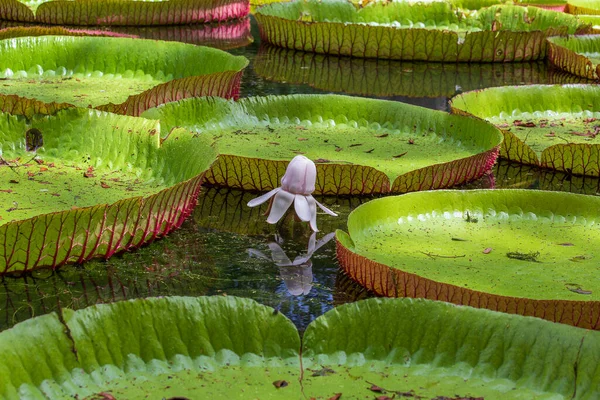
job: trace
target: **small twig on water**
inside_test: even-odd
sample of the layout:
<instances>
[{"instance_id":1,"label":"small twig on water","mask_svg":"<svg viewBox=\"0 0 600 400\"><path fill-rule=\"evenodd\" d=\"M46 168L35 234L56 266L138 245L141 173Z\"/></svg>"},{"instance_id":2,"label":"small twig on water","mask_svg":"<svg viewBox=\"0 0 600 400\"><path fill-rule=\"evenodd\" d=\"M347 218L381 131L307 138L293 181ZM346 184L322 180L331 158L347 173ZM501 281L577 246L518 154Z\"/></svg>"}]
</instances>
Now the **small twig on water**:
<instances>
[{"instance_id":1,"label":"small twig on water","mask_svg":"<svg viewBox=\"0 0 600 400\"><path fill-rule=\"evenodd\" d=\"M432 254L434 253L420 251L420 253L421 253L433 259L440 258L446 258L450 259L457 258L462 258L466 256L467 255L444 255Z\"/></svg>"}]
</instances>

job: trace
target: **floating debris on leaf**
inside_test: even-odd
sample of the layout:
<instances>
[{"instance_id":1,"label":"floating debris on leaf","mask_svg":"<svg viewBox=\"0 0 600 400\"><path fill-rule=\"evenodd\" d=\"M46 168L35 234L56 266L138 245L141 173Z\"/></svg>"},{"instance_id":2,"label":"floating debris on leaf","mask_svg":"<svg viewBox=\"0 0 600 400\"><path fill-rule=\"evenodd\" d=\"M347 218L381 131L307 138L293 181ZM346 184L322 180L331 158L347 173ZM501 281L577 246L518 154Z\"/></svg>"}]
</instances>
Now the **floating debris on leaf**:
<instances>
[{"instance_id":1,"label":"floating debris on leaf","mask_svg":"<svg viewBox=\"0 0 600 400\"><path fill-rule=\"evenodd\" d=\"M274 381L273 384L277 389L281 388L286 387L288 386L288 382L284 380L276 380L278 381Z\"/></svg>"},{"instance_id":2,"label":"floating debris on leaf","mask_svg":"<svg viewBox=\"0 0 600 400\"><path fill-rule=\"evenodd\" d=\"M322 376L328 376L335 373L335 371L330 368L324 367L323 367L319 370L313 370L309 369L309 371L313 372L311 376L313 377Z\"/></svg>"},{"instance_id":3,"label":"floating debris on leaf","mask_svg":"<svg viewBox=\"0 0 600 400\"><path fill-rule=\"evenodd\" d=\"M541 253L537 252L524 253L518 252L507 252L506 255L508 258L522 260L522 261L539 262L537 259Z\"/></svg>"},{"instance_id":4,"label":"floating debris on leaf","mask_svg":"<svg viewBox=\"0 0 600 400\"><path fill-rule=\"evenodd\" d=\"M469 223L476 223L478 222L478 218L474 217L471 217L471 216L469 212L470 211L466 211L466 216L465 221Z\"/></svg>"},{"instance_id":5,"label":"floating debris on leaf","mask_svg":"<svg viewBox=\"0 0 600 400\"><path fill-rule=\"evenodd\" d=\"M568 290L578 294L591 295L593 291L582 289L581 285L574 283L569 283L565 284L565 286Z\"/></svg>"},{"instance_id":6,"label":"floating debris on leaf","mask_svg":"<svg viewBox=\"0 0 600 400\"><path fill-rule=\"evenodd\" d=\"M573 262L579 262L584 261L588 259L591 259L591 256L583 255L579 255L571 258L569 260Z\"/></svg>"}]
</instances>

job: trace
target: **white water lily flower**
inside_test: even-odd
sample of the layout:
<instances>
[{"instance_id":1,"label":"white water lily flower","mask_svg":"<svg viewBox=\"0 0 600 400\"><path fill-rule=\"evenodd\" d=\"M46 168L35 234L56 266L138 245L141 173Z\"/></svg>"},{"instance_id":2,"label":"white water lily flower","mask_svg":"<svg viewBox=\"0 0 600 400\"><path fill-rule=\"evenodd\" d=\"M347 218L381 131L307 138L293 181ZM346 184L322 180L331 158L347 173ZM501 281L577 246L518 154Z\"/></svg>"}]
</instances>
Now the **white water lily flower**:
<instances>
[{"instance_id":1,"label":"white water lily flower","mask_svg":"<svg viewBox=\"0 0 600 400\"><path fill-rule=\"evenodd\" d=\"M318 206L326 213L332 216L338 215L315 200L311 193L315 190L316 176L316 167L313 161L302 155L298 155L291 160L281 181L281 186L247 203L250 208L262 204L274 196L267 221L268 223L273 224L278 222L293 203L297 216L303 221L310 222L310 226L313 231L318 231L316 220L316 207Z\"/></svg>"}]
</instances>

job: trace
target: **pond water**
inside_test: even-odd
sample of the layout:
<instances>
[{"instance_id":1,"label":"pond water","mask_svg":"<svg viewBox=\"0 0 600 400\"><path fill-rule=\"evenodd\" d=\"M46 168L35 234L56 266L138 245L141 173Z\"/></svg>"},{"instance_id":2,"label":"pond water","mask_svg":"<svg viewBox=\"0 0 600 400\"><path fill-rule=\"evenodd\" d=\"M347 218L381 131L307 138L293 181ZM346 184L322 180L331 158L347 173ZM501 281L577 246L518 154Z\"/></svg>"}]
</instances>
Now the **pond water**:
<instances>
[{"instance_id":1,"label":"pond water","mask_svg":"<svg viewBox=\"0 0 600 400\"><path fill-rule=\"evenodd\" d=\"M3 278L0 282L0 331L26 319L53 311L60 307L81 308L98 303L152 296L236 295L251 298L280 310L302 330L311 321L336 305L370 296L368 292L340 273L335 256L335 242L330 233L343 228L349 211L372 198L318 198L340 215L336 219L321 213L318 220L317 251L299 266L285 266L306 253L311 236L308 226L288 218L276 226L266 224L263 208L250 209L245 204L258 194L217 188L205 188L200 195L197 208L181 229L138 250L116 256L107 261L94 261L81 265L64 267L58 271L42 271L20 278ZM253 44L230 51L235 54L247 56L251 62L242 82L241 96L302 93L330 93L325 87L345 89L357 94L413 104L446 111L448 97L461 91L510 84L553 83L573 82L572 78L548 69L543 63L495 65L455 65L379 62L334 58L261 47L256 22L252 20ZM573 176L502 161L495 166L492 174L470 184L464 188L513 188L567 191L595 195L600 194L600 180ZM413 97L414 93L427 94L435 97ZM295 83L276 82L283 79Z\"/></svg>"}]
</instances>

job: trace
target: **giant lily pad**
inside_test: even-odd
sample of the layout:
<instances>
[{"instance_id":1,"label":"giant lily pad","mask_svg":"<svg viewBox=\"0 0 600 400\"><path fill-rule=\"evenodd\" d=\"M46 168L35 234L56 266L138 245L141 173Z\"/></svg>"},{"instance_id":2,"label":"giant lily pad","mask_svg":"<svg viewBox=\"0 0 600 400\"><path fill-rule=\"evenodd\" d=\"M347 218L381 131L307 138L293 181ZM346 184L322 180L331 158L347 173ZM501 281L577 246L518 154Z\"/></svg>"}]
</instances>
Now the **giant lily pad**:
<instances>
[{"instance_id":1,"label":"giant lily pad","mask_svg":"<svg viewBox=\"0 0 600 400\"><path fill-rule=\"evenodd\" d=\"M348 56L408 60L464 62L474 61L497 62L538 60L544 58L546 50L545 36L576 32L580 28L586 31L589 27L581 27L575 17L534 7L502 6L492 6L468 15L444 2L411 5L403 2L374 2L360 9L345 1L326 1L310 0L271 4L260 8L255 15L259 25L262 39L277 46L305 51Z\"/></svg>"},{"instance_id":2,"label":"giant lily pad","mask_svg":"<svg viewBox=\"0 0 600 400\"><path fill-rule=\"evenodd\" d=\"M600 1L596 0L568 0L567 3L566 12L577 15L600 15Z\"/></svg>"},{"instance_id":3,"label":"giant lily pad","mask_svg":"<svg viewBox=\"0 0 600 400\"><path fill-rule=\"evenodd\" d=\"M404 299L372 299L338 307L315 320L307 329L301 344L298 332L289 320L272 309L247 299L229 297L175 298L132 301L91 307L80 311L63 310L61 318L54 314L32 319L0 334L1 370L0 395L7 400L30 398L114 398L141 399L149 396L161 398L255 398L267 399L314 398L370 398L379 394L399 397L459 399L471 398L504 399L558 398L591 399L599 395L597 358L600 334L540 320L454 306L445 303Z\"/></svg>"},{"instance_id":4,"label":"giant lily pad","mask_svg":"<svg viewBox=\"0 0 600 400\"><path fill-rule=\"evenodd\" d=\"M536 85L532 86L492 88L461 94L452 100L451 107L454 111L484 118L502 129L505 138L500 156L527 164L532 164L580 175L600 176L600 138L596 138L600 131L600 89L594 85L581 85L549 86Z\"/></svg>"},{"instance_id":5,"label":"giant lily pad","mask_svg":"<svg viewBox=\"0 0 600 400\"><path fill-rule=\"evenodd\" d=\"M370 59L333 56L287 49L267 45L260 47L258 55L253 63L254 71L259 75L271 81L299 84L306 84L322 90L369 96L450 97L461 91L465 91L494 86L501 86L509 84L528 84L545 83L548 79L547 69L542 62L518 63L430 63Z\"/></svg>"},{"instance_id":6,"label":"giant lily pad","mask_svg":"<svg viewBox=\"0 0 600 400\"><path fill-rule=\"evenodd\" d=\"M304 154L317 163L316 194L360 194L415 191L453 186L479 177L494 164L502 137L497 130L482 121L394 102L330 95L314 96L304 95L247 98L236 102L218 98L204 98L172 103L147 111L144 117L160 119L163 129L185 127L215 140L220 156L205 178L209 184L264 191L277 187L289 161L298 154Z\"/></svg>"},{"instance_id":7,"label":"giant lily pad","mask_svg":"<svg viewBox=\"0 0 600 400\"><path fill-rule=\"evenodd\" d=\"M477 10L481 8L501 4L514 4L524 6L533 6L553 11L564 12L567 5L567 0L518 0L514 1L508 0L450 0L449 2L455 6L465 9Z\"/></svg>"},{"instance_id":8,"label":"giant lily pad","mask_svg":"<svg viewBox=\"0 0 600 400\"><path fill-rule=\"evenodd\" d=\"M570 73L579 76L589 79L596 80L600 79L600 36L596 35L579 35L581 36L563 37L554 37L548 39L549 51L548 58L553 65Z\"/></svg>"},{"instance_id":9,"label":"giant lily pad","mask_svg":"<svg viewBox=\"0 0 600 400\"><path fill-rule=\"evenodd\" d=\"M79 262L98 256L107 258L116 252L141 245L178 227L194 208L204 172L214 160L214 152L205 138L193 137L185 130L175 130L162 142L159 125L156 121L116 115L90 109L69 108L57 112L54 116L35 117L29 121L11 114L0 114L0 179L3 183L0 193L0 266L0 274L19 273L42 267L56 267L69 262ZM23 102L28 110L55 111L61 105L35 106L40 103ZM14 112L21 110L20 101L12 99L2 104ZM193 164L186 161L193 157Z\"/></svg>"},{"instance_id":10,"label":"giant lily pad","mask_svg":"<svg viewBox=\"0 0 600 400\"><path fill-rule=\"evenodd\" d=\"M97 26L101 25L134 26L157 25L174 25L211 22L245 17L249 11L249 2L244 0L218 0L214 1L180 0L47 0L3 0L0 4L0 18L5 20L60 25L88 25Z\"/></svg>"},{"instance_id":11,"label":"giant lily pad","mask_svg":"<svg viewBox=\"0 0 600 400\"><path fill-rule=\"evenodd\" d=\"M42 36L0 40L0 76L3 80L0 86L0 94L15 94L48 102L62 102L84 107L89 106L121 114L138 115L146 109L162 103L194 96L213 95L237 98L242 71L249 61L243 57L236 57L219 50L178 43L122 38L54 36Z\"/></svg>"},{"instance_id":12,"label":"giant lily pad","mask_svg":"<svg viewBox=\"0 0 600 400\"><path fill-rule=\"evenodd\" d=\"M600 329L600 285L597 279L598 231L594 228L597 223L600 198L556 192L510 190L424 192L377 200L364 204L351 213L348 222L349 234L338 230L338 258L343 269L361 284L381 295L420 297L538 317L582 327Z\"/></svg>"}]
</instances>

